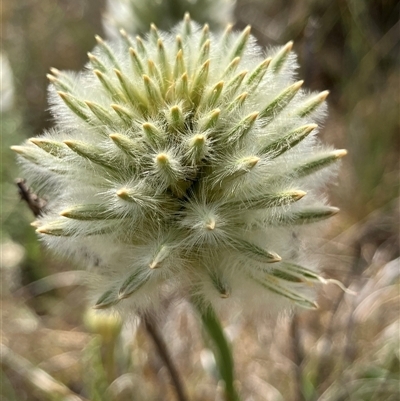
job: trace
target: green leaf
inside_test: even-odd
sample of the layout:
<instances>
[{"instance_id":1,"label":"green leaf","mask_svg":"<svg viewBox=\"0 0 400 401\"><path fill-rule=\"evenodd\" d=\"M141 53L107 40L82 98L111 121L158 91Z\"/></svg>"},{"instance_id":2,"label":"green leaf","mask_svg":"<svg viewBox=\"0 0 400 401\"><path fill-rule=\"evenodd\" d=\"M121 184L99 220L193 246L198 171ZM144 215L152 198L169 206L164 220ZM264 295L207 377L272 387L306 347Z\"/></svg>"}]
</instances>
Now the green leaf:
<instances>
[{"instance_id":1,"label":"green leaf","mask_svg":"<svg viewBox=\"0 0 400 401\"><path fill-rule=\"evenodd\" d=\"M308 160L302 164L293 169L292 174L299 178L307 176L324 168L335 162L339 159L343 157L347 154L347 150L336 150L329 152L320 154Z\"/></svg>"},{"instance_id":2,"label":"green leaf","mask_svg":"<svg viewBox=\"0 0 400 401\"><path fill-rule=\"evenodd\" d=\"M100 105L94 102L89 101L85 101L85 103L96 117L104 124L107 125L114 125L115 121L115 119L111 113L106 109Z\"/></svg>"},{"instance_id":3,"label":"green leaf","mask_svg":"<svg viewBox=\"0 0 400 401\"><path fill-rule=\"evenodd\" d=\"M129 52L133 68L134 72L139 78L139 76L141 77L144 73L144 67L142 62L136 51L131 47L129 48Z\"/></svg>"},{"instance_id":4,"label":"green leaf","mask_svg":"<svg viewBox=\"0 0 400 401\"><path fill-rule=\"evenodd\" d=\"M282 259L280 256L273 252L266 251L266 250L256 245L241 239L234 239L231 243L232 247L243 254L245 256L262 263L273 263L278 262Z\"/></svg>"},{"instance_id":5,"label":"green leaf","mask_svg":"<svg viewBox=\"0 0 400 401\"><path fill-rule=\"evenodd\" d=\"M318 308L317 304L313 301L308 299L303 295L283 286L278 278L271 277L267 275L262 281L253 277L254 282L255 281L265 288L272 292L276 294L284 297L292 301L296 304L303 307L310 309L314 309Z\"/></svg>"},{"instance_id":6,"label":"green leaf","mask_svg":"<svg viewBox=\"0 0 400 401\"><path fill-rule=\"evenodd\" d=\"M85 158L94 163L107 168L114 170L116 170L116 166L110 161L106 155L103 150L96 146L80 141L67 140L63 142L74 152L80 156Z\"/></svg>"},{"instance_id":7,"label":"green leaf","mask_svg":"<svg viewBox=\"0 0 400 401\"><path fill-rule=\"evenodd\" d=\"M101 295L98 299L93 307L95 309L105 309L110 307L118 303L121 300L118 297L115 289L110 289L112 290L108 290Z\"/></svg>"},{"instance_id":8,"label":"green leaf","mask_svg":"<svg viewBox=\"0 0 400 401\"><path fill-rule=\"evenodd\" d=\"M110 79L107 75L96 69L97 70L93 70L94 74L96 75L103 87L112 99L116 102L126 102L126 99L117 87Z\"/></svg>"},{"instance_id":9,"label":"green leaf","mask_svg":"<svg viewBox=\"0 0 400 401\"><path fill-rule=\"evenodd\" d=\"M308 224L320 221L331 217L339 212L339 209L334 207L320 206L322 207L311 207L300 210L290 214L285 214L280 216L276 221L275 225L287 225Z\"/></svg>"},{"instance_id":10,"label":"green leaf","mask_svg":"<svg viewBox=\"0 0 400 401\"><path fill-rule=\"evenodd\" d=\"M284 135L261 149L260 153L270 155L275 158L294 147L309 135L317 126L316 124L310 124L303 126L299 127Z\"/></svg>"},{"instance_id":11,"label":"green leaf","mask_svg":"<svg viewBox=\"0 0 400 401\"><path fill-rule=\"evenodd\" d=\"M100 36L96 35L95 38L98 44L98 47L101 51L109 60L115 68L120 68L119 65L118 61L117 61L115 56L113 52L106 42L105 44L103 39Z\"/></svg>"},{"instance_id":12,"label":"green leaf","mask_svg":"<svg viewBox=\"0 0 400 401\"><path fill-rule=\"evenodd\" d=\"M65 156L69 151L67 147L62 142L58 142L56 141L43 138L30 138L29 141L37 146L49 154L55 157L61 158Z\"/></svg>"},{"instance_id":13,"label":"green leaf","mask_svg":"<svg viewBox=\"0 0 400 401\"><path fill-rule=\"evenodd\" d=\"M146 111L148 107L147 101L136 88L128 78L127 76L117 69L114 69L114 73L115 73L120 83L122 89L126 96L129 100L132 106L142 111Z\"/></svg>"},{"instance_id":14,"label":"green leaf","mask_svg":"<svg viewBox=\"0 0 400 401\"><path fill-rule=\"evenodd\" d=\"M138 270L130 275L123 283L119 289L118 294L118 298L119 300L128 298L135 292L138 290L149 280L150 276L149 274L144 274L142 270Z\"/></svg>"},{"instance_id":15,"label":"green leaf","mask_svg":"<svg viewBox=\"0 0 400 401\"><path fill-rule=\"evenodd\" d=\"M154 108L154 107L158 107L159 105L163 104L163 99L159 88L149 76L145 75L143 75L143 81L149 104Z\"/></svg>"},{"instance_id":16,"label":"green leaf","mask_svg":"<svg viewBox=\"0 0 400 401\"><path fill-rule=\"evenodd\" d=\"M118 148L122 150L125 154L133 158L133 161L136 162L139 157L141 153L142 149L138 141L135 141L122 134L114 133L116 134L110 134L109 136Z\"/></svg>"},{"instance_id":17,"label":"green leaf","mask_svg":"<svg viewBox=\"0 0 400 401\"><path fill-rule=\"evenodd\" d=\"M213 285L220 295L221 298L226 298L230 297L231 289L228 283L217 270L213 269L213 270L208 271L209 276Z\"/></svg>"},{"instance_id":18,"label":"green leaf","mask_svg":"<svg viewBox=\"0 0 400 401\"><path fill-rule=\"evenodd\" d=\"M112 211L111 211L106 207L102 205L98 204L84 204L80 205L74 205L67 209L63 210L60 214L61 216L76 220L83 220L88 221L109 219L112 215Z\"/></svg>"},{"instance_id":19,"label":"green leaf","mask_svg":"<svg viewBox=\"0 0 400 401\"><path fill-rule=\"evenodd\" d=\"M247 26L242 32L240 36L238 38L236 42L232 47L232 49L229 56L229 60L232 60L237 57L241 57L244 53L248 41L250 36L251 28L250 26Z\"/></svg>"},{"instance_id":20,"label":"green leaf","mask_svg":"<svg viewBox=\"0 0 400 401\"><path fill-rule=\"evenodd\" d=\"M214 354L221 378L224 382L225 398L226 401L241 401L235 387L234 366L234 362L230 346L224 334L224 331L218 318L211 306L207 306L205 310L200 299L193 297L192 302L200 314L203 324L213 343L214 347Z\"/></svg>"},{"instance_id":21,"label":"green leaf","mask_svg":"<svg viewBox=\"0 0 400 401\"><path fill-rule=\"evenodd\" d=\"M277 207L290 204L299 200L307 194L303 191L297 190L299 191L290 191L272 194L265 194L261 196L252 198L245 199L242 201L236 201L226 202L226 205L240 209L248 210L263 209L273 207Z\"/></svg>"},{"instance_id":22,"label":"green leaf","mask_svg":"<svg viewBox=\"0 0 400 401\"><path fill-rule=\"evenodd\" d=\"M319 108L319 107L325 100L329 94L329 91L324 91L314 96L313 96L308 99L296 110L296 114L303 118L309 115Z\"/></svg>"},{"instance_id":23,"label":"green leaf","mask_svg":"<svg viewBox=\"0 0 400 401\"><path fill-rule=\"evenodd\" d=\"M270 64L270 68L274 74L276 74L281 70L285 63L291 51L293 46L293 42L291 41L290 41L280 50L276 53L272 59Z\"/></svg>"},{"instance_id":24,"label":"green leaf","mask_svg":"<svg viewBox=\"0 0 400 401\"><path fill-rule=\"evenodd\" d=\"M271 120L287 106L297 93L301 87L304 81L298 81L282 91L279 95L260 112L260 117L264 118L268 118L269 122Z\"/></svg>"},{"instance_id":25,"label":"green leaf","mask_svg":"<svg viewBox=\"0 0 400 401\"><path fill-rule=\"evenodd\" d=\"M247 79L245 83L249 88L249 91L254 91L262 80L265 74L272 59L271 58L267 58L257 66Z\"/></svg>"},{"instance_id":26,"label":"green leaf","mask_svg":"<svg viewBox=\"0 0 400 401\"><path fill-rule=\"evenodd\" d=\"M60 91L57 92L57 93L72 112L82 119L87 122L89 122L90 118L87 108L86 104L82 101L68 93Z\"/></svg>"},{"instance_id":27,"label":"green leaf","mask_svg":"<svg viewBox=\"0 0 400 401\"><path fill-rule=\"evenodd\" d=\"M107 69L103 63L95 56L91 53L88 53L88 56L89 60L93 67L93 69L96 69L102 72L102 73L106 73L107 71Z\"/></svg>"}]
</instances>

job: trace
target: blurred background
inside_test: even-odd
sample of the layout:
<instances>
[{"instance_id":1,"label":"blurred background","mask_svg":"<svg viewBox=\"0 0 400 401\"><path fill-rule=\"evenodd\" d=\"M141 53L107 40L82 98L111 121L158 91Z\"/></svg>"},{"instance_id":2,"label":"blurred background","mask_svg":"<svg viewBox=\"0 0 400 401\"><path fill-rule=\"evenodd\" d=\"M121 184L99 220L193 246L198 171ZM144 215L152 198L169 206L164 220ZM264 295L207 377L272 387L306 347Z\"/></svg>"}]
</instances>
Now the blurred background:
<instances>
[{"instance_id":1,"label":"blurred background","mask_svg":"<svg viewBox=\"0 0 400 401\"><path fill-rule=\"evenodd\" d=\"M352 297L334 286L324 286L319 296L320 309L316 311L299 311L278 318L253 321L241 316L232 316L223 322L233 346L239 391L245 401L373 401L394 401L400 399L400 346L399 179L399 75L400 3L395 0L296 0L237 0L235 5L226 0L213 24L214 29L230 20L238 30L252 24L252 32L262 46L282 45L292 39L300 62L299 76L306 81L304 86L315 91L329 90L329 114L321 135L322 141L348 150L337 181L328 188L332 204L341 208L341 213L330 221L324 244L317 249L325 276L338 279L358 294ZM47 253L37 241L31 222L34 216L21 200L14 182L19 173L10 147L52 126L46 98L46 74L51 66L63 70L81 70L95 44L94 34L110 37L127 11L99 0L3 0L1 8L1 209L1 366L0 399L9 401L74 400L106 401L111 400L175 400L168 374L145 331L135 323L123 326L116 316L94 315L86 301L82 273L74 266ZM172 300L158 322L192 401L223 400L214 361L200 324L190 306ZM200 12L204 7L199 0L157 0L165 8L157 14L141 16L141 23L173 24L176 18L181 19L186 1L193 20L205 21ZM143 27L131 27L139 33Z\"/></svg>"}]
</instances>

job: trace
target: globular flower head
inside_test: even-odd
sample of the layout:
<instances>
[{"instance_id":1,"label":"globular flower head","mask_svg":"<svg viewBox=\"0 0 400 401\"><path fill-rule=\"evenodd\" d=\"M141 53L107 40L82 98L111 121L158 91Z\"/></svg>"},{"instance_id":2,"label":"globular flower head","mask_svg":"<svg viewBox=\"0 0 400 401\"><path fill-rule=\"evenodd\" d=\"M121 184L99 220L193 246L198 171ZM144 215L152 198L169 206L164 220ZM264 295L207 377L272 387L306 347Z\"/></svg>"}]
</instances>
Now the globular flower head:
<instances>
[{"instance_id":1,"label":"globular flower head","mask_svg":"<svg viewBox=\"0 0 400 401\"><path fill-rule=\"evenodd\" d=\"M36 223L38 233L50 248L82 260L93 273L93 286L97 294L95 308L120 307L132 310L145 309L157 303L165 289L218 306L232 301L247 308L259 304L263 310L271 310L279 299L312 308L316 305L308 292L311 284L322 279L310 268L302 267L298 261L306 260L307 224L325 219L336 213L338 209L327 206L319 194L324 182L332 177L332 166L346 151L322 148L316 137L317 123L324 117L327 92L309 93L301 89L303 81L295 81L296 57L291 51L292 44L270 49L264 54L250 35L250 27L239 33L232 32L230 27L220 34L211 34L206 25L202 30L187 17L170 34L159 32L154 25L145 40L124 35L117 42L107 43L99 38L85 71L78 74L53 70L49 76L51 108L55 118L55 128L13 149L19 154L27 179L49 201L43 214Z\"/></svg>"}]
</instances>

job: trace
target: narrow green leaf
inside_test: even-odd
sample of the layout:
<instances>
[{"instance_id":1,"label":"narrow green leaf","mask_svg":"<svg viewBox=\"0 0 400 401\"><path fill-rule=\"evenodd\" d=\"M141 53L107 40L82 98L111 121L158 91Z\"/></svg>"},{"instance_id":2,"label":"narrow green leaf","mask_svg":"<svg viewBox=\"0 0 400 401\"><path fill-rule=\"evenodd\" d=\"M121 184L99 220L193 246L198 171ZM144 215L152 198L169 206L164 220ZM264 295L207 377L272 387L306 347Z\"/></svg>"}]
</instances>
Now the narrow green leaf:
<instances>
[{"instance_id":1,"label":"narrow green leaf","mask_svg":"<svg viewBox=\"0 0 400 401\"><path fill-rule=\"evenodd\" d=\"M282 262L282 268L283 268L291 274L295 275L302 278L307 281L320 281L321 277L315 272L311 270L301 266L292 263L286 262Z\"/></svg>"},{"instance_id":2,"label":"narrow green leaf","mask_svg":"<svg viewBox=\"0 0 400 401\"><path fill-rule=\"evenodd\" d=\"M204 89L207 83L209 71L210 60L206 60L200 68L193 79L192 84L190 88L191 99L194 104L197 105L202 95Z\"/></svg>"},{"instance_id":3,"label":"narrow green leaf","mask_svg":"<svg viewBox=\"0 0 400 401\"><path fill-rule=\"evenodd\" d=\"M244 92L235 98L232 102L228 104L227 108L227 112L231 113L234 112L235 112L242 107L248 97L248 92Z\"/></svg>"},{"instance_id":4,"label":"narrow green leaf","mask_svg":"<svg viewBox=\"0 0 400 401\"><path fill-rule=\"evenodd\" d=\"M136 51L131 47L129 48L129 52L133 68L134 71L136 75L141 77L144 73L144 67L142 62Z\"/></svg>"},{"instance_id":5,"label":"narrow green leaf","mask_svg":"<svg viewBox=\"0 0 400 401\"><path fill-rule=\"evenodd\" d=\"M282 258L274 252L269 252L258 246L247 241L239 239L232 240L232 246L243 254L251 259L258 261L262 263L272 263L279 262Z\"/></svg>"},{"instance_id":6,"label":"narrow green leaf","mask_svg":"<svg viewBox=\"0 0 400 401\"><path fill-rule=\"evenodd\" d=\"M93 307L93 309L106 309L118 303L120 300L117 296L116 291L113 289L105 292L100 296Z\"/></svg>"},{"instance_id":7,"label":"narrow green leaf","mask_svg":"<svg viewBox=\"0 0 400 401\"><path fill-rule=\"evenodd\" d=\"M185 40L191 36L192 32L192 24L191 20L190 15L189 13L185 13L182 28L182 36Z\"/></svg>"},{"instance_id":8,"label":"narrow green leaf","mask_svg":"<svg viewBox=\"0 0 400 401\"><path fill-rule=\"evenodd\" d=\"M309 135L317 127L316 123L303 126L299 127L291 131L287 134L282 136L271 143L262 148L260 152L262 154L267 154L274 158L275 158L294 147Z\"/></svg>"},{"instance_id":9,"label":"narrow green leaf","mask_svg":"<svg viewBox=\"0 0 400 401\"><path fill-rule=\"evenodd\" d=\"M217 103L221 95L224 86L224 82L220 81L205 94L202 99L201 102L200 106L204 109L210 109L214 107Z\"/></svg>"},{"instance_id":10,"label":"narrow green leaf","mask_svg":"<svg viewBox=\"0 0 400 401\"><path fill-rule=\"evenodd\" d=\"M262 281L253 277L253 280L260 284L262 286L270 291L286 298L292 301L296 304L303 307L310 309L317 309L318 305L313 301L308 299L301 294L298 293L281 285L279 279L267 276L262 280Z\"/></svg>"},{"instance_id":11,"label":"narrow green leaf","mask_svg":"<svg viewBox=\"0 0 400 401\"><path fill-rule=\"evenodd\" d=\"M293 175L300 178L307 176L330 165L347 154L347 150L336 150L318 155L309 160L293 169Z\"/></svg>"},{"instance_id":12,"label":"narrow green leaf","mask_svg":"<svg viewBox=\"0 0 400 401\"><path fill-rule=\"evenodd\" d=\"M142 59L146 59L148 56L147 51L144 45L141 37L140 36L136 36L136 40L137 50L142 58Z\"/></svg>"},{"instance_id":13,"label":"narrow green leaf","mask_svg":"<svg viewBox=\"0 0 400 401\"><path fill-rule=\"evenodd\" d=\"M145 136L148 142L153 145L156 146L161 144L164 140L164 136L161 130L158 129L155 125L148 122L145 123L141 125Z\"/></svg>"},{"instance_id":14,"label":"narrow green leaf","mask_svg":"<svg viewBox=\"0 0 400 401\"><path fill-rule=\"evenodd\" d=\"M94 163L107 168L114 170L117 168L114 163L111 162L106 155L103 150L98 147L84 142L78 141L67 140L63 142L72 150L72 151Z\"/></svg>"},{"instance_id":15,"label":"narrow green leaf","mask_svg":"<svg viewBox=\"0 0 400 401\"><path fill-rule=\"evenodd\" d=\"M232 47L232 48L229 59L230 60L234 59L236 57L241 57L244 53L248 40L250 36L251 28L250 26L247 26L240 35L236 42Z\"/></svg>"},{"instance_id":16,"label":"narrow green leaf","mask_svg":"<svg viewBox=\"0 0 400 401\"><path fill-rule=\"evenodd\" d=\"M155 24L153 22L150 26L150 32L148 37L149 39L153 44L155 46L160 38L158 30Z\"/></svg>"},{"instance_id":17,"label":"narrow green leaf","mask_svg":"<svg viewBox=\"0 0 400 401\"><path fill-rule=\"evenodd\" d=\"M177 53L175 61L174 70L174 78L176 79L182 75L182 74L186 73L186 69L184 60L183 55L183 51L181 48Z\"/></svg>"},{"instance_id":18,"label":"narrow green leaf","mask_svg":"<svg viewBox=\"0 0 400 401\"><path fill-rule=\"evenodd\" d=\"M141 207L149 209L150 208L154 208L161 209L160 206L162 204L168 204L169 200L167 196L163 195L161 199L157 196L152 193L136 187L130 188L125 187L120 189L116 192L117 196L125 201L137 204Z\"/></svg>"},{"instance_id":19,"label":"narrow green leaf","mask_svg":"<svg viewBox=\"0 0 400 401\"><path fill-rule=\"evenodd\" d=\"M236 94L240 87L243 81L245 76L247 75L248 71L243 71L239 73L234 77L227 83L223 92L226 98L230 98Z\"/></svg>"},{"instance_id":20,"label":"narrow green leaf","mask_svg":"<svg viewBox=\"0 0 400 401\"><path fill-rule=\"evenodd\" d=\"M180 35L176 35L176 41L177 51L179 54L179 51L183 51L183 43L182 36Z\"/></svg>"},{"instance_id":21,"label":"narrow green leaf","mask_svg":"<svg viewBox=\"0 0 400 401\"><path fill-rule=\"evenodd\" d=\"M132 121L136 119L137 117L133 111L129 109L118 104L110 104L111 108L115 111L123 122L130 127L132 125Z\"/></svg>"},{"instance_id":22,"label":"narrow green leaf","mask_svg":"<svg viewBox=\"0 0 400 401\"><path fill-rule=\"evenodd\" d=\"M164 85L166 85L169 80L163 78L163 74L162 73L158 67L154 62L154 61L150 59L147 61L148 71L148 76L153 79L154 83L159 86L161 93L164 89ZM160 89L163 88L162 90Z\"/></svg>"},{"instance_id":23,"label":"narrow green leaf","mask_svg":"<svg viewBox=\"0 0 400 401\"><path fill-rule=\"evenodd\" d=\"M284 109L290 102L297 93L301 87L304 81L298 81L282 91L279 95L260 112L260 117L272 119L274 117Z\"/></svg>"},{"instance_id":24,"label":"narrow green leaf","mask_svg":"<svg viewBox=\"0 0 400 401\"><path fill-rule=\"evenodd\" d=\"M234 362L231 350L218 317L210 305L205 310L200 300L193 298L192 302L197 309L202 319L203 324L214 344L214 353L220 375L224 383L225 400L230 401L241 401L235 387L234 366Z\"/></svg>"},{"instance_id":25,"label":"narrow green leaf","mask_svg":"<svg viewBox=\"0 0 400 401\"><path fill-rule=\"evenodd\" d=\"M260 158L256 156L250 156L238 159L235 163L234 166L230 166L223 171L220 175L221 175L225 182L233 180L238 178L250 172L259 162ZM221 181L215 184L221 185Z\"/></svg>"},{"instance_id":26,"label":"narrow green leaf","mask_svg":"<svg viewBox=\"0 0 400 401\"><path fill-rule=\"evenodd\" d=\"M238 143L245 138L247 134L251 131L257 118L260 113L256 112L245 117L234 126L231 130L226 133L221 135L221 140L222 138L226 144L231 142Z\"/></svg>"},{"instance_id":27,"label":"narrow green leaf","mask_svg":"<svg viewBox=\"0 0 400 401\"><path fill-rule=\"evenodd\" d=\"M247 79L245 83L249 88L249 90L255 90L263 78L267 70L272 59L271 58L267 58L267 59L260 63L254 70Z\"/></svg>"},{"instance_id":28,"label":"narrow green leaf","mask_svg":"<svg viewBox=\"0 0 400 401\"><path fill-rule=\"evenodd\" d=\"M143 75L143 80L145 89L149 103L154 107L158 107L159 105L163 103L163 99L160 90L154 82L149 76L145 75Z\"/></svg>"},{"instance_id":29,"label":"narrow green leaf","mask_svg":"<svg viewBox=\"0 0 400 401\"><path fill-rule=\"evenodd\" d=\"M120 29L119 32L121 36L125 42L128 47L130 47L134 48L134 44L130 37L124 29Z\"/></svg>"},{"instance_id":30,"label":"narrow green leaf","mask_svg":"<svg viewBox=\"0 0 400 401\"><path fill-rule=\"evenodd\" d=\"M100 105L94 102L89 101L85 101L85 103L96 117L104 124L110 126L114 125L115 119L109 111Z\"/></svg>"},{"instance_id":31,"label":"narrow green leaf","mask_svg":"<svg viewBox=\"0 0 400 401\"><path fill-rule=\"evenodd\" d=\"M270 65L270 69L271 69L273 73L277 74L283 67L291 51L293 46L293 41L289 41L277 54L275 54L271 61Z\"/></svg>"},{"instance_id":32,"label":"narrow green leaf","mask_svg":"<svg viewBox=\"0 0 400 401\"><path fill-rule=\"evenodd\" d=\"M10 149L17 153L21 157L30 162L38 166L57 174L61 174L65 173L65 169L60 165L60 159L56 159L53 155L48 154L39 149L27 146L11 146Z\"/></svg>"},{"instance_id":33,"label":"narrow green leaf","mask_svg":"<svg viewBox=\"0 0 400 401\"><path fill-rule=\"evenodd\" d=\"M209 39L209 25L207 24L205 24L202 29L201 37L199 43L199 47L201 48L205 42Z\"/></svg>"},{"instance_id":34,"label":"narrow green leaf","mask_svg":"<svg viewBox=\"0 0 400 401\"><path fill-rule=\"evenodd\" d=\"M186 72L177 80L176 91L177 96L190 102L190 105L192 102L190 98L188 76Z\"/></svg>"},{"instance_id":35,"label":"narrow green leaf","mask_svg":"<svg viewBox=\"0 0 400 401\"><path fill-rule=\"evenodd\" d=\"M125 299L131 296L135 292L140 289L144 285L145 285L150 278L150 274L145 274L139 270L130 275L123 283L120 288L118 294L118 299L120 300Z\"/></svg>"},{"instance_id":36,"label":"narrow green leaf","mask_svg":"<svg viewBox=\"0 0 400 401\"><path fill-rule=\"evenodd\" d=\"M136 162L142 149L141 148L138 142L131 139L126 136L121 134L115 133L116 134L111 134L109 135L110 139L114 142L116 146L122 150L126 155L131 156Z\"/></svg>"},{"instance_id":37,"label":"narrow green leaf","mask_svg":"<svg viewBox=\"0 0 400 401\"><path fill-rule=\"evenodd\" d=\"M308 99L296 110L296 114L303 118L309 115L319 108L323 103L329 94L329 91L324 91Z\"/></svg>"},{"instance_id":38,"label":"narrow green leaf","mask_svg":"<svg viewBox=\"0 0 400 401\"><path fill-rule=\"evenodd\" d=\"M157 251L157 252L151 263L149 264L149 268L152 269L160 268L163 261L169 256L171 251L171 247L167 245L163 244L162 244Z\"/></svg>"},{"instance_id":39,"label":"narrow green leaf","mask_svg":"<svg viewBox=\"0 0 400 401\"><path fill-rule=\"evenodd\" d=\"M120 69L119 64L113 52L106 42L104 42L104 41L100 36L96 35L95 38L98 44L98 48L103 52L112 64L114 67Z\"/></svg>"},{"instance_id":40,"label":"narrow green leaf","mask_svg":"<svg viewBox=\"0 0 400 401\"><path fill-rule=\"evenodd\" d=\"M211 42L208 38L208 40L206 40L200 49L197 61L197 63L195 64L199 65L203 64L205 61L209 59Z\"/></svg>"},{"instance_id":41,"label":"narrow green leaf","mask_svg":"<svg viewBox=\"0 0 400 401\"><path fill-rule=\"evenodd\" d=\"M106 73L107 72L107 68L105 66L96 56L89 52L90 53L87 53L89 60L94 70L95 69L101 71L102 73Z\"/></svg>"},{"instance_id":42,"label":"narrow green leaf","mask_svg":"<svg viewBox=\"0 0 400 401\"><path fill-rule=\"evenodd\" d=\"M224 71L222 75L222 78L226 78L230 76L235 72L240 62L241 58L239 57L235 57L229 64Z\"/></svg>"},{"instance_id":43,"label":"narrow green leaf","mask_svg":"<svg viewBox=\"0 0 400 401\"><path fill-rule=\"evenodd\" d=\"M289 225L308 224L320 221L331 217L339 212L339 209L334 207L329 207L312 207L303 209L294 213L281 215L276 221L275 224L280 225Z\"/></svg>"},{"instance_id":44,"label":"narrow green leaf","mask_svg":"<svg viewBox=\"0 0 400 401\"><path fill-rule=\"evenodd\" d=\"M287 205L295 202L299 200L307 194L302 191L298 190L296 191L290 191L272 194L266 194L262 196L251 198L245 199L241 201L226 202L226 204L232 207L240 209L249 210L263 209L267 208L276 207Z\"/></svg>"},{"instance_id":45,"label":"narrow green leaf","mask_svg":"<svg viewBox=\"0 0 400 401\"><path fill-rule=\"evenodd\" d=\"M98 70L93 70L94 74L96 75L103 87L112 99L117 102L126 102L126 99L114 84L108 77L107 75Z\"/></svg>"},{"instance_id":46,"label":"narrow green leaf","mask_svg":"<svg viewBox=\"0 0 400 401\"><path fill-rule=\"evenodd\" d=\"M183 131L185 124L185 117L184 115L181 107L177 105L174 106L173 106L169 109L169 113L167 115L167 119L170 127L175 131Z\"/></svg>"},{"instance_id":47,"label":"narrow green leaf","mask_svg":"<svg viewBox=\"0 0 400 401\"><path fill-rule=\"evenodd\" d=\"M66 83L54 76L50 74L47 74L46 76L50 82L52 84L53 84L57 91L71 92L72 91L72 87Z\"/></svg>"},{"instance_id":48,"label":"narrow green leaf","mask_svg":"<svg viewBox=\"0 0 400 401\"><path fill-rule=\"evenodd\" d=\"M220 295L221 298L226 298L230 297L231 289L229 285L219 273L215 270L210 270L212 271L208 271L209 276L213 285Z\"/></svg>"},{"instance_id":49,"label":"narrow green leaf","mask_svg":"<svg viewBox=\"0 0 400 401\"><path fill-rule=\"evenodd\" d=\"M59 91L57 93L72 112L82 119L88 123L90 119L88 111L86 106L84 102L80 100L68 93Z\"/></svg>"},{"instance_id":50,"label":"narrow green leaf","mask_svg":"<svg viewBox=\"0 0 400 401\"><path fill-rule=\"evenodd\" d=\"M161 38L157 40L157 45L158 61L161 67L162 72L164 80L169 80L171 75L170 66L166 53L164 45L162 40Z\"/></svg>"},{"instance_id":51,"label":"narrow green leaf","mask_svg":"<svg viewBox=\"0 0 400 401\"><path fill-rule=\"evenodd\" d=\"M29 141L51 155L56 157L61 158L68 154L68 148L63 143L48 139L42 138L30 138Z\"/></svg>"},{"instance_id":52,"label":"narrow green leaf","mask_svg":"<svg viewBox=\"0 0 400 401\"><path fill-rule=\"evenodd\" d=\"M72 206L67 209L63 210L60 214L62 216L70 219L87 221L102 220L109 219L112 214L112 211L103 205L97 204L83 204L81 205L76 205Z\"/></svg>"},{"instance_id":53,"label":"narrow green leaf","mask_svg":"<svg viewBox=\"0 0 400 401\"><path fill-rule=\"evenodd\" d=\"M202 134L197 134L190 138L188 142L188 151L189 157L192 163L199 163L205 156L207 152L208 145L207 143L207 139L206 135Z\"/></svg>"},{"instance_id":54,"label":"narrow green leaf","mask_svg":"<svg viewBox=\"0 0 400 401\"><path fill-rule=\"evenodd\" d=\"M42 234L54 236L63 236L67 237L75 235L78 233L82 236L86 236L99 235L107 233L111 231L111 227L104 227L100 228L94 227L88 227L85 231L81 230L77 232L75 227L71 225L70 221L67 219L61 219L59 220L55 220L51 222L41 226L36 230L37 233Z\"/></svg>"},{"instance_id":55,"label":"narrow green leaf","mask_svg":"<svg viewBox=\"0 0 400 401\"><path fill-rule=\"evenodd\" d=\"M225 29L221 38L221 50L222 52L226 52L228 50L228 46L232 36L233 25L232 24L228 24Z\"/></svg>"},{"instance_id":56,"label":"narrow green leaf","mask_svg":"<svg viewBox=\"0 0 400 401\"><path fill-rule=\"evenodd\" d=\"M120 83L122 89L126 96L134 107L138 107L140 110L147 109L148 105L145 99L132 83L127 76L120 71L114 68L114 73L115 73Z\"/></svg>"},{"instance_id":57,"label":"narrow green leaf","mask_svg":"<svg viewBox=\"0 0 400 401\"><path fill-rule=\"evenodd\" d=\"M206 115L202 118L201 119L198 124L199 131L202 132L206 131L215 127L218 121L221 112L219 108L213 110Z\"/></svg>"}]
</instances>

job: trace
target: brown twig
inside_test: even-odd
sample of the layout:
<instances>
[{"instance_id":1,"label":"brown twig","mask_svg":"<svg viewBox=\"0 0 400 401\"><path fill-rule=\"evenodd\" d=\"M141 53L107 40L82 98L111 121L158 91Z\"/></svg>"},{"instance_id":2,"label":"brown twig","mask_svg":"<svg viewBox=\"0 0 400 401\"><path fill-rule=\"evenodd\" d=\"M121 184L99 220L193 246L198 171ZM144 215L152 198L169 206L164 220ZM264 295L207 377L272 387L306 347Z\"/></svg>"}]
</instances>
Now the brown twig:
<instances>
[{"instance_id":1,"label":"brown twig","mask_svg":"<svg viewBox=\"0 0 400 401\"><path fill-rule=\"evenodd\" d=\"M18 178L15 182L18 188L19 193L21 200L25 201L30 209L36 217L40 216L46 204L46 202L35 194L28 188L24 179Z\"/></svg>"},{"instance_id":2,"label":"brown twig","mask_svg":"<svg viewBox=\"0 0 400 401\"><path fill-rule=\"evenodd\" d=\"M178 401L189 401L185 390L184 389L182 381L178 372L167 349L166 345L153 319L148 315L144 315L142 319L145 329L152 339L157 349L159 354L170 374L171 380L175 389Z\"/></svg>"}]
</instances>

